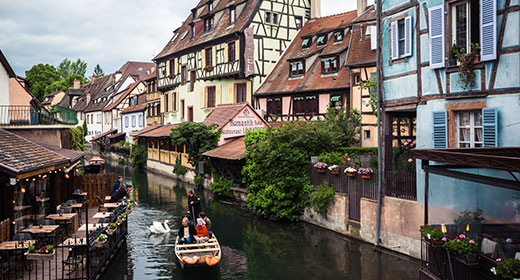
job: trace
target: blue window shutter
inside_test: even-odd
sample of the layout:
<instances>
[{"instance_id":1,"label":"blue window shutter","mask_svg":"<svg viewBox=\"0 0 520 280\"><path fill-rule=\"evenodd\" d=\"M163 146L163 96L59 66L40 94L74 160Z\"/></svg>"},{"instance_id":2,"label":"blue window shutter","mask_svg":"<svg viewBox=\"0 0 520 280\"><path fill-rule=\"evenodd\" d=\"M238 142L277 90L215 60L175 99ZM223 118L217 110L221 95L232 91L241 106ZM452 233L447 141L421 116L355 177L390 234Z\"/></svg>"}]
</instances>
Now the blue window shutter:
<instances>
[{"instance_id":1,"label":"blue window shutter","mask_svg":"<svg viewBox=\"0 0 520 280\"><path fill-rule=\"evenodd\" d=\"M448 126L447 111L439 111L437 112L433 112L433 148L447 148L448 146Z\"/></svg>"},{"instance_id":2,"label":"blue window shutter","mask_svg":"<svg viewBox=\"0 0 520 280\"><path fill-rule=\"evenodd\" d=\"M480 0L480 15L481 27L480 31L481 47L481 60L484 61L495 60L497 55L497 38L496 15L496 0Z\"/></svg>"},{"instance_id":3,"label":"blue window shutter","mask_svg":"<svg viewBox=\"0 0 520 280\"><path fill-rule=\"evenodd\" d=\"M429 10L429 18L430 48L430 68L434 69L441 68L445 66L445 59L444 26L444 8L443 4L438 6L432 7Z\"/></svg>"},{"instance_id":4,"label":"blue window shutter","mask_svg":"<svg viewBox=\"0 0 520 280\"><path fill-rule=\"evenodd\" d=\"M411 16L407 16L405 19L405 49L404 56L411 56L412 54L412 18Z\"/></svg>"},{"instance_id":5,"label":"blue window shutter","mask_svg":"<svg viewBox=\"0 0 520 280\"><path fill-rule=\"evenodd\" d=\"M391 49L392 53L391 54L392 60L398 59L399 57L398 37L398 23L399 22L395 21L391 23Z\"/></svg>"},{"instance_id":6,"label":"blue window shutter","mask_svg":"<svg viewBox=\"0 0 520 280\"><path fill-rule=\"evenodd\" d=\"M483 135L482 134L483 140L483 147L497 147L498 145L497 139L498 131L498 112L496 108L483 108L482 111L482 123L483 127L482 131Z\"/></svg>"}]
</instances>

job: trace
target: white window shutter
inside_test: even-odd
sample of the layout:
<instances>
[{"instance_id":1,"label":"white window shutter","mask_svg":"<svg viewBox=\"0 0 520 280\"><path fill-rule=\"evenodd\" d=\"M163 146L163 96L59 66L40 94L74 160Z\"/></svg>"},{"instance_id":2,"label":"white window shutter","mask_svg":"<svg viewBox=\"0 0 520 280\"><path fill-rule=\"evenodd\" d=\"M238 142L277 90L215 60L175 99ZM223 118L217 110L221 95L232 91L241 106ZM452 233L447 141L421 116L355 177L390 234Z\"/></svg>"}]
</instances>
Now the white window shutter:
<instances>
[{"instance_id":1,"label":"white window shutter","mask_svg":"<svg viewBox=\"0 0 520 280\"><path fill-rule=\"evenodd\" d=\"M429 8L430 17L429 15L430 49L430 66L432 69L444 67L445 65L445 59L444 26L444 9L443 5L440 5Z\"/></svg>"},{"instance_id":2,"label":"white window shutter","mask_svg":"<svg viewBox=\"0 0 520 280\"><path fill-rule=\"evenodd\" d=\"M399 58L398 39L398 23L399 22L395 21L391 23L391 45L392 55L391 53L392 60L398 59Z\"/></svg>"},{"instance_id":3,"label":"white window shutter","mask_svg":"<svg viewBox=\"0 0 520 280\"><path fill-rule=\"evenodd\" d=\"M481 60L484 61L495 60L497 56L497 43L496 10L496 0L480 0L480 15L481 27L480 31L481 45Z\"/></svg>"},{"instance_id":4,"label":"white window shutter","mask_svg":"<svg viewBox=\"0 0 520 280\"><path fill-rule=\"evenodd\" d=\"M409 17L406 17L404 22L405 24L405 47L404 56L411 56L412 54L412 20L411 16L407 16Z\"/></svg>"}]
</instances>

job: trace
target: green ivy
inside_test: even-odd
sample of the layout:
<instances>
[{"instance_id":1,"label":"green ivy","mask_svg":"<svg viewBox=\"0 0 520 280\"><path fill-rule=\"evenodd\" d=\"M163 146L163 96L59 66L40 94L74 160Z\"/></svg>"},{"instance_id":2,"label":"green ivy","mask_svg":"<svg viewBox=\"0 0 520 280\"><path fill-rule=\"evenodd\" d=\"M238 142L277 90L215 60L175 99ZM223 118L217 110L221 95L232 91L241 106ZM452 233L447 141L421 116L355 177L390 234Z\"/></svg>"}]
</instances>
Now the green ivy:
<instances>
[{"instance_id":1,"label":"green ivy","mask_svg":"<svg viewBox=\"0 0 520 280\"><path fill-rule=\"evenodd\" d=\"M173 169L173 173L177 175L185 175L187 173L187 169L183 166L181 162L181 158L177 156L176 161Z\"/></svg>"},{"instance_id":2,"label":"green ivy","mask_svg":"<svg viewBox=\"0 0 520 280\"><path fill-rule=\"evenodd\" d=\"M214 176L214 181L210 184L210 188L213 194L218 197L233 197L231 189L233 187L237 187L233 182L232 180L231 180L216 176Z\"/></svg>"},{"instance_id":3,"label":"green ivy","mask_svg":"<svg viewBox=\"0 0 520 280\"><path fill-rule=\"evenodd\" d=\"M316 212L325 217L327 216L328 208L334 199L335 189L332 187L325 181L323 184L313 187L310 196L310 204Z\"/></svg>"},{"instance_id":4,"label":"green ivy","mask_svg":"<svg viewBox=\"0 0 520 280\"><path fill-rule=\"evenodd\" d=\"M84 151L84 131L82 126L78 126L71 129L70 129L72 141L72 148L73 150Z\"/></svg>"},{"instance_id":5,"label":"green ivy","mask_svg":"<svg viewBox=\"0 0 520 280\"><path fill-rule=\"evenodd\" d=\"M185 145L189 146L189 155L188 162L194 166L197 166L198 162L202 160L202 154L217 147L220 136L220 131L215 131L213 126L207 126L203 123L187 122L183 122L177 127L172 129L172 131L170 135L173 143L177 145Z\"/></svg>"},{"instance_id":6,"label":"green ivy","mask_svg":"<svg viewBox=\"0 0 520 280\"><path fill-rule=\"evenodd\" d=\"M147 147L143 145L136 145L132 146L130 154L132 163L135 167L142 167L146 165L148 153L147 152Z\"/></svg>"}]
</instances>

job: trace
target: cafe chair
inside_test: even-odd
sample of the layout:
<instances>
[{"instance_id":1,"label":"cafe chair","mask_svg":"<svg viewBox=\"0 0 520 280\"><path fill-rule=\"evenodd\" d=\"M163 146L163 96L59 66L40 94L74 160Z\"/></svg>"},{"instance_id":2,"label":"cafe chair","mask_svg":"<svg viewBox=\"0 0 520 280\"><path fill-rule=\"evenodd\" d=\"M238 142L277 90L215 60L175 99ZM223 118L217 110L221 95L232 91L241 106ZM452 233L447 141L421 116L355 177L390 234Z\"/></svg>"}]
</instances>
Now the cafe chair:
<instances>
[{"instance_id":1,"label":"cafe chair","mask_svg":"<svg viewBox=\"0 0 520 280\"><path fill-rule=\"evenodd\" d=\"M86 250L87 246L79 245L81 246L75 246L69 250L69 254L67 258L66 259L62 261L62 274L66 271L65 270L66 266L69 270L70 271L66 274L69 275L78 269L80 265L84 268L84 264L83 261L85 257L86 253ZM63 274L62 276L64 279Z\"/></svg>"}]
</instances>

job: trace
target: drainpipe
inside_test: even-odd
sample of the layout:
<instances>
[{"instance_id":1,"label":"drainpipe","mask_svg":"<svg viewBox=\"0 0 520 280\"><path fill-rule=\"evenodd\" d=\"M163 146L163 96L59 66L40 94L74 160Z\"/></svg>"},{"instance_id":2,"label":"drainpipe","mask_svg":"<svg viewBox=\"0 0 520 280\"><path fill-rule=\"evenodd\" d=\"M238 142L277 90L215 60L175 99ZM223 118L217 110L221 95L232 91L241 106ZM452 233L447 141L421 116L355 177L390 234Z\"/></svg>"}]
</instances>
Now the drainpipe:
<instances>
[{"instance_id":1,"label":"drainpipe","mask_svg":"<svg viewBox=\"0 0 520 280\"><path fill-rule=\"evenodd\" d=\"M377 53L376 57L377 79L377 128L378 150L377 154L378 164L378 179L377 202L377 221L376 236L375 247L380 245L381 214L381 204L382 172L381 141L381 109L380 111L381 103L381 90L382 79L381 49L381 18L382 0L375 0L377 5L376 10L377 39Z\"/></svg>"}]
</instances>

